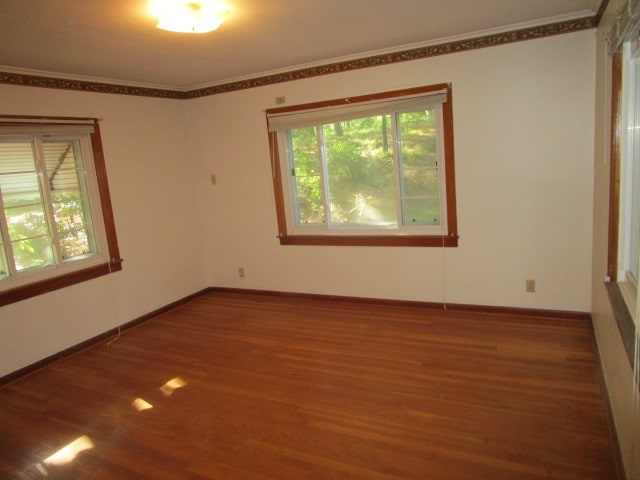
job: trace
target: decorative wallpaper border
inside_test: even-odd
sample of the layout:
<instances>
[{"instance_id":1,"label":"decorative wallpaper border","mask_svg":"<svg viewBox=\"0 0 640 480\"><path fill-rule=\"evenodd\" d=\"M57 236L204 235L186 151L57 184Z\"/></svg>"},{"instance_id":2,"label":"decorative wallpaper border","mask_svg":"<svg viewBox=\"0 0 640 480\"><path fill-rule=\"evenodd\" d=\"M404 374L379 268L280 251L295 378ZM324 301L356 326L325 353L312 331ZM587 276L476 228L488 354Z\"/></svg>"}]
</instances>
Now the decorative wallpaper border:
<instances>
[{"instance_id":1,"label":"decorative wallpaper border","mask_svg":"<svg viewBox=\"0 0 640 480\"><path fill-rule=\"evenodd\" d=\"M584 30L597 27L598 16L584 18L517 30L474 38L396 52L329 64L228 83L184 92L185 98L195 98L297 80L319 76L421 59L511 43Z\"/></svg>"},{"instance_id":2,"label":"decorative wallpaper border","mask_svg":"<svg viewBox=\"0 0 640 480\"><path fill-rule=\"evenodd\" d=\"M9 84L13 85L38 87L82 91L90 92L153 97L177 99L183 99L185 92L179 91L113 84L56 78L5 72L0 71L0 84Z\"/></svg>"},{"instance_id":3,"label":"decorative wallpaper border","mask_svg":"<svg viewBox=\"0 0 640 480\"><path fill-rule=\"evenodd\" d=\"M176 99L190 99L287 82L297 80L414 60L525 41L596 28L609 0L603 0L596 15L579 19L559 22L473 38L367 57L353 60L333 63L238 81L187 91L169 90L47 77L4 72L0 72L0 84L6 84L102 93Z\"/></svg>"}]
</instances>

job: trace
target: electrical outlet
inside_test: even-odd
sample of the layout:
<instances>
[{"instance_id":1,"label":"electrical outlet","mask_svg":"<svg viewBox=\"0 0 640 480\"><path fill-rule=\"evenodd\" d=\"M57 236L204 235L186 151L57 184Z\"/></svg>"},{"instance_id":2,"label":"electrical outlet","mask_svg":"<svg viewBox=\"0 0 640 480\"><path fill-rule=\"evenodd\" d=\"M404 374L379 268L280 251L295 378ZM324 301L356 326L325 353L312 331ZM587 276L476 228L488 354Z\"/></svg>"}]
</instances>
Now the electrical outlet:
<instances>
[{"instance_id":1,"label":"electrical outlet","mask_svg":"<svg viewBox=\"0 0 640 480\"><path fill-rule=\"evenodd\" d=\"M286 103L286 101L285 96L279 96L275 98L276 104L278 104L278 105Z\"/></svg>"},{"instance_id":2,"label":"electrical outlet","mask_svg":"<svg viewBox=\"0 0 640 480\"><path fill-rule=\"evenodd\" d=\"M535 293L536 286L535 281L536 280L531 279L527 279L526 282L526 292L529 293Z\"/></svg>"},{"instance_id":3,"label":"electrical outlet","mask_svg":"<svg viewBox=\"0 0 640 480\"><path fill-rule=\"evenodd\" d=\"M210 176L211 184L213 185L217 185L217 178L215 174L213 174Z\"/></svg>"},{"instance_id":4,"label":"electrical outlet","mask_svg":"<svg viewBox=\"0 0 640 480\"><path fill-rule=\"evenodd\" d=\"M245 276L244 268L240 267L238 269L239 277L244 278Z\"/></svg>"}]
</instances>

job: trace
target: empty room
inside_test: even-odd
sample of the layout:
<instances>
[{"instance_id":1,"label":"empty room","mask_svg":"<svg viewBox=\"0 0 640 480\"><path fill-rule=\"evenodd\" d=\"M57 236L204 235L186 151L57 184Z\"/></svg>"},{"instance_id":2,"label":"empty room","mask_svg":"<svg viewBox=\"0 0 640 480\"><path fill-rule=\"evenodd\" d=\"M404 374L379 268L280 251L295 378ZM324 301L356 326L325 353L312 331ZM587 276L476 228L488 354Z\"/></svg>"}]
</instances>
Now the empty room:
<instances>
[{"instance_id":1,"label":"empty room","mask_svg":"<svg viewBox=\"0 0 640 480\"><path fill-rule=\"evenodd\" d=\"M0 0L0 479L106 479L277 480L640 479L640 359L637 346L640 191L640 0L54 0Z\"/></svg>"}]
</instances>

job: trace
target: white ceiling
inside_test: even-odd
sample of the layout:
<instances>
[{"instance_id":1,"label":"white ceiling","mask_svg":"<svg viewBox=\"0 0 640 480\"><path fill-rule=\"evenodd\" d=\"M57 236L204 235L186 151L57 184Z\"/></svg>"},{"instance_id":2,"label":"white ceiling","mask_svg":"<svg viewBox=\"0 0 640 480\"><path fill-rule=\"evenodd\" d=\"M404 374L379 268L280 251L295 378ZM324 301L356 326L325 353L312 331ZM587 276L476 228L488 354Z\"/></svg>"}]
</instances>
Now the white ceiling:
<instances>
[{"instance_id":1,"label":"white ceiling","mask_svg":"<svg viewBox=\"0 0 640 480\"><path fill-rule=\"evenodd\" d=\"M217 31L200 35L173 33L154 28L156 22L148 12L148 0L0 0L0 70L16 72L25 69L72 78L79 76L99 80L183 89L216 84L269 72L288 70L301 65L327 63L336 59L433 43L450 38L479 36L487 31L500 31L595 15L602 0L225 0L232 10L226 21Z\"/></svg>"}]
</instances>

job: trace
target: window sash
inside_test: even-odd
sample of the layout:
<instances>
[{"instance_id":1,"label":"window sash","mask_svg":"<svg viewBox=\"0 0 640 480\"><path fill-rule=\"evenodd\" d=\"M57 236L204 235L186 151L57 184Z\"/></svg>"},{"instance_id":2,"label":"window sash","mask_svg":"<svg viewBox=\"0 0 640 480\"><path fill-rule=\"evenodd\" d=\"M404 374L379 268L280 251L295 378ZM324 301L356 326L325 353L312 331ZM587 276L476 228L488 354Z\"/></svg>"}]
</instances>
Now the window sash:
<instances>
[{"instance_id":1,"label":"window sash","mask_svg":"<svg viewBox=\"0 0 640 480\"><path fill-rule=\"evenodd\" d=\"M287 161L282 163L282 177L289 180L284 182L286 197L290 200L285 203L289 231L295 234L306 235L359 235L421 234L441 235L447 231L446 198L446 175L443 165L442 118L442 107L436 103L432 107L436 115L436 130L439 218L439 223L434 224L416 223L405 223L403 219L403 205L404 193L401 184L401 164L402 146L399 134L398 115L415 111L414 107L407 111L394 111L390 116L386 111L381 115L388 115L391 120L391 147L393 154L393 169L395 216L395 222L365 223L334 222L332 218L329 180L330 175L326 151L326 144L323 133L323 127L337 122L331 121L324 124L313 125L316 131L316 147L318 151L320 181L324 214L322 222L308 223L301 223L297 190L297 176L292 173L296 168L290 130L278 132L281 147L280 156ZM361 119L370 117L356 117Z\"/></svg>"},{"instance_id":2,"label":"window sash","mask_svg":"<svg viewBox=\"0 0 640 480\"><path fill-rule=\"evenodd\" d=\"M640 186L640 51L637 47L637 40L625 42L624 49L624 105L624 118L626 119L625 140L621 154L621 162L620 209L618 275L617 282L631 282L637 288L638 276L638 259L640 247Z\"/></svg>"},{"instance_id":3,"label":"window sash","mask_svg":"<svg viewBox=\"0 0 640 480\"><path fill-rule=\"evenodd\" d=\"M410 165L405 164L405 151L406 137L400 124L400 115L413 113L413 110L398 112L393 116L393 145L397 147L394 151L394 160L396 164L398 185L397 190L399 196L398 201L398 223L413 229L420 225L428 226L433 231L439 224L441 232L447 232L446 171L444 167L443 132L443 117L442 106L438 104L431 108L436 116L435 123L436 160L434 167L417 167L426 171L435 169L437 178L438 198L438 208L439 214L437 222L419 221L405 222L405 215L410 208L405 201L414 199L406 189L405 172L411 169ZM424 198L424 194L418 198Z\"/></svg>"},{"instance_id":4,"label":"window sash","mask_svg":"<svg viewBox=\"0 0 640 480\"><path fill-rule=\"evenodd\" d=\"M120 269L115 231L108 232L104 212L111 218L110 202L103 202L103 196L98 179L98 164L93 152L98 152L96 142L96 129L92 126L72 124L61 124L50 130L42 129L42 125L31 126L22 124L16 125L4 118L0 118L0 124L3 128L0 138L0 142L5 143L9 142L30 143L34 146L34 162L47 219L54 259L52 265L17 270L3 202L0 214L0 232L4 240L0 239L0 254L5 270L5 275L0 274L0 305L31 296L31 284L37 285L38 294L70 284L76 283L77 278L83 277L82 281L103 274L104 269L96 270L102 265L109 265L108 269L116 271ZM79 196L84 212L84 228L88 230L89 251L85 254L64 258L58 229L55 220L54 201L52 197L43 150L43 144L57 141L73 143L76 150L76 175L85 172L78 180ZM71 276L76 272L87 272L78 276ZM57 132L66 131L64 135L49 132Z\"/></svg>"}]
</instances>

